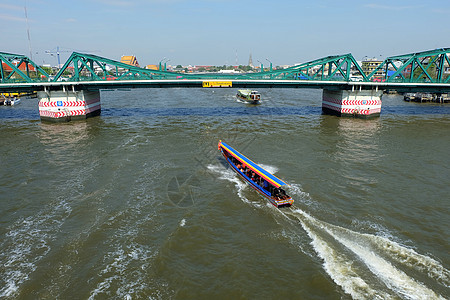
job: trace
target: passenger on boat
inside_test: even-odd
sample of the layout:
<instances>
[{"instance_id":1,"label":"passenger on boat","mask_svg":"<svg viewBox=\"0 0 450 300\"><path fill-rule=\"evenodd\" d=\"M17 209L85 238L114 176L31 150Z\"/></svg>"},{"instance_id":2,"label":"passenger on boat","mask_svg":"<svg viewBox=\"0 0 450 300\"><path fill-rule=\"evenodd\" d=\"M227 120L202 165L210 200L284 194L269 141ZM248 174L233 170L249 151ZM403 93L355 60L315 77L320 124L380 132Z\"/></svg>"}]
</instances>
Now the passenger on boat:
<instances>
[{"instance_id":1,"label":"passenger on boat","mask_svg":"<svg viewBox=\"0 0 450 300\"><path fill-rule=\"evenodd\" d=\"M273 188L272 193L273 196L278 197L276 196L280 193L279 192L278 188Z\"/></svg>"},{"instance_id":2,"label":"passenger on boat","mask_svg":"<svg viewBox=\"0 0 450 300\"><path fill-rule=\"evenodd\" d=\"M256 180L257 180L257 184L260 186L262 186L262 179L259 175Z\"/></svg>"},{"instance_id":3,"label":"passenger on boat","mask_svg":"<svg viewBox=\"0 0 450 300\"><path fill-rule=\"evenodd\" d=\"M277 199L279 200L281 196L280 191L280 189L278 188L274 188L273 191L272 195Z\"/></svg>"},{"instance_id":4,"label":"passenger on boat","mask_svg":"<svg viewBox=\"0 0 450 300\"><path fill-rule=\"evenodd\" d=\"M280 200L284 200L289 198L286 194L286 193L283 189L279 188L275 188L272 194L276 199Z\"/></svg>"}]
</instances>

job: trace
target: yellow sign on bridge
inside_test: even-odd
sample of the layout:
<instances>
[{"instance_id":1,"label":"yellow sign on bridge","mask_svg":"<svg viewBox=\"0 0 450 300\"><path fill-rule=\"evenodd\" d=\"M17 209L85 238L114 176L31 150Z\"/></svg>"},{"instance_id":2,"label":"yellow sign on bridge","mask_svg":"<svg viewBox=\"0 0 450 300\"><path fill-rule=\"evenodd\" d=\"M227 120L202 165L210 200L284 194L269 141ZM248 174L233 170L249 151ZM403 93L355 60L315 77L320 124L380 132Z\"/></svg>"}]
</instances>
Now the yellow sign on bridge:
<instances>
[{"instance_id":1,"label":"yellow sign on bridge","mask_svg":"<svg viewBox=\"0 0 450 300\"><path fill-rule=\"evenodd\" d=\"M217 87L232 87L232 81L203 81L202 86L204 87L208 87L212 88Z\"/></svg>"}]
</instances>

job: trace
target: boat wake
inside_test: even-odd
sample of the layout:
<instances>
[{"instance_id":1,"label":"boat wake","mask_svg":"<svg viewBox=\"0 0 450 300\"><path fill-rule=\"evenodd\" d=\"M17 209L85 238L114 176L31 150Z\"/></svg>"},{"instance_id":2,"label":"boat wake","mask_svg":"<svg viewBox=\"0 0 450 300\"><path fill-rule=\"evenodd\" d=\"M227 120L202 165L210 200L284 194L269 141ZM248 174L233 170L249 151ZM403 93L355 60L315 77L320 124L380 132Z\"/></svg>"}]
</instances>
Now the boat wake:
<instances>
[{"instance_id":1,"label":"boat wake","mask_svg":"<svg viewBox=\"0 0 450 300\"><path fill-rule=\"evenodd\" d=\"M31 273L35 271L40 260L44 258L51 250L50 243L55 239L56 233L70 214L72 210L67 201L61 199L61 202L45 207L42 211L35 215L24 218L21 218L9 227L4 239L0 243L0 247L4 250L0 254L0 262L2 262L0 269L0 298L16 297L19 289L23 283L29 279Z\"/></svg>"},{"instance_id":2,"label":"boat wake","mask_svg":"<svg viewBox=\"0 0 450 300\"><path fill-rule=\"evenodd\" d=\"M389 298L422 299L445 299L423 282L430 282L441 290L450 288L450 272L434 259L420 254L385 237L357 232L319 220L301 209L295 208L275 210L284 218L290 219L292 226L299 223L311 240L310 244L316 254L323 262L323 268L332 279L342 288L344 292L356 299L385 299ZM210 165L209 169L220 174L219 178L235 183L239 198L247 203L254 204L243 195L243 191L246 186L232 171L221 167ZM298 185L293 184L289 190L296 202L309 205L312 201L307 193L303 192ZM301 251L311 256L304 244L304 240L293 238L289 240L298 246ZM270 169L267 165L263 168Z\"/></svg>"},{"instance_id":3,"label":"boat wake","mask_svg":"<svg viewBox=\"0 0 450 300\"><path fill-rule=\"evenodd\" d=\"M296 218L312 240L311 244L318 255L323 261L323 267L336 283L342 287L345 292L356 298L378 298L382 299L400 297L411 299L445 299L419 281L425 276L446 287L450 284L450 273L439 262L429 257L419 254L413 250L400 245L386 238L369 234L360 233L321 221L299 209L293 209L279 212ZM418 273L417 278L411 277L408 273Z\"/></svg>"},{"instance_id":4,"label":"boat wake","mask_svg":"<svg viewBox=\"0 0 450 300\"><path fill-rule=\"evenodd\" d=\"M225 168L223 165L208 165L207 167L210 171L215 173L219 175L218 179L226 180L230 182L234 183L236 188L238 197L244 202L248 204L250 204L256 207L260 207L264 205L260 202L251 201L245 197L244 192L247 188L250 189L250 187L244 182L237 177L233 170Z\"/></svg>"}]
</instances>

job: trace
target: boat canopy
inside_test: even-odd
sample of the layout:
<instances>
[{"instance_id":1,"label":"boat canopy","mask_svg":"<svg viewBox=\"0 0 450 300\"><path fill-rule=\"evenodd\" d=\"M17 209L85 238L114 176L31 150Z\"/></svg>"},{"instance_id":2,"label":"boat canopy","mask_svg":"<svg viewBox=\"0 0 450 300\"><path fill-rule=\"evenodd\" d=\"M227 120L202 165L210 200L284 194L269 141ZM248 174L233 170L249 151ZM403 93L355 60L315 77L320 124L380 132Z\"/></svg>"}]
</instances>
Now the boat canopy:
<instances>
[{"instance_id":1,"label":"boat canopy","mask_svg":"<svg viewBox=\"0 0 450 300\"><path fill-rule=\"evenodd\" d=\"M247 167L251 169L264 179L268 181L269 183L277 188L288 184L283 181L270 173L237 151L225 143L226 142L219 141L219 143L218 148L222 147L224 149L231 155L246 165L247 165Z\"/></svg>"}]
</instances>

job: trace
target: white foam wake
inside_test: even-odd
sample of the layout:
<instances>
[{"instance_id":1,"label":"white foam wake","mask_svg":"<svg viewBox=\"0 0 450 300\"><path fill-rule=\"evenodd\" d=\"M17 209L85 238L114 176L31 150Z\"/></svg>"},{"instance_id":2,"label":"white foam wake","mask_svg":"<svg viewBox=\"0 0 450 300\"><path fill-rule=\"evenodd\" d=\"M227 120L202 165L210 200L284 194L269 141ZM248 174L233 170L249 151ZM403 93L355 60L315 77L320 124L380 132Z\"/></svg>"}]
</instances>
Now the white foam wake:
<instances>
[{"instance_id":1,"label":"white foam wake","mask_svg":"<svg viewBox=\"0 0 450 300\"><path fill-rule=\"evenodd\" d=\"M398 296L410 299L444 299L443 297L397 268L393 265L392 261L402 262L405 267L412 267L422 270L426 268L430 277L448 282L448 271L435 260L417 253L385 238L356 232L318 220L301 210L297 209L293 213L300 221L301 225L312 239L312 244L317 253L324 261L324 268L337 284L343 287L344 291L356 298L378 298L383 299ZM363 279L363 275L358 273L358 268L353 268L353 261L344 253L340 253L333 248L331 243L321 236L321 231L326 233L356 256L389 290L381 291ZM410 257L407 259L397 259L405 254Z\"/></svg>"},{"instance_id":2,"label":"white foam wake","mask_svg":"<svg viewBox=\"0 0 450 300\"><path fill-rule=\"evenodd\" d=\"M328 275L333 279L335 283L342 287L345 293L350 294L355 299L387 299L392 298L388 293L378 291L370 286L368 282L363 279L358 273L358 271L354 266L352 260L347 256L334 249L321 235L316 233L316 231L305 223L301 222L302 226L312 240L311 244L320 258L323 260L323 266Z\"/></svg>"},{"instance_id":3,"label":"white foam wake","mask_svg":"<svg viewBox=\"0 0 450 300\"><path fill-rule=\"evenodd\" d=\"M261 202L253 202L246 198L244 194L244 190L246 189L248 185L244 182L238 178L238 177L234 171L230 169L228 169L221 165L208 165L207 168L211 171L219 175L218 179L226 180L235 184L236 189L238 197L244 202L252 205L257 207L261 206Z\"/></svg>"},{"instance_id":4,"label":"white foam wake","mask_svg":"<svg viewBox=\"0 0 450 300\"><path fill-rule=\"evenodd\" d=\"M0 298L11 297L15 295L18 291L20 286L29 279L30 274L36 270L38 262L49 253L50 249L49 243L54 239L56 233L65 220L71 214L71 208L66 201L62 201L56 205L47 207L37 214L23 219L19 220L9 228L4 239L0 244L0 248L4 250L0 254L0 261L2 265L0 276L0 282L2 286L0 289Z\"/></svg>"},{"instance_id":5,"label":"white foam wake","mask_svg":"<svg viewBox=\"0 0 450 300\"><path fill-rule=\"evenodd\" d=\"M134 219L126 219L128 226L120 227L115 234L110 236L105 244L111 245L110 250L105 253L102 264L103 268L92 278L89 281L97 282L96 286L90 293L89 299L118 297L124 299L131 299L133 295L137 295L147 288L149 284L145 279L145 272L151 264L154 258L158 253L153 246L139 242L136 237L141 236L142 225L152 220L154 216L153 213L141 216L141 219L134 223L129 223ZM122 217L125 212L122 211L108 220L108 224L114 224L122 222ZM140 203L136 208L140 207Z\"/></svg>"}]
</instances>

